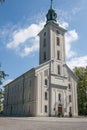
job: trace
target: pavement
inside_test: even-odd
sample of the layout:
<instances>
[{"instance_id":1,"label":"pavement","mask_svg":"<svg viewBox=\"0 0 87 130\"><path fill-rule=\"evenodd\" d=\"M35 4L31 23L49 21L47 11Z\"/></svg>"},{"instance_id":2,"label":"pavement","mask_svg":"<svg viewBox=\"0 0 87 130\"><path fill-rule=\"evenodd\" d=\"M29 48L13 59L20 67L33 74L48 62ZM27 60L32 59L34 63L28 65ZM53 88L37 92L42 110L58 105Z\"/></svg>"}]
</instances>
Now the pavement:
<instances>
[{"instance_id":1,"label":"pavement","mask_svg":"<svg viewBox=\"0 0 87 130\"><path fill-rule=\"evenodd\" d=\"M0 130L87 130L87 118L65 118L49 117L2 117L4 118L0 117Z\"/></svg>"}]
</instances>

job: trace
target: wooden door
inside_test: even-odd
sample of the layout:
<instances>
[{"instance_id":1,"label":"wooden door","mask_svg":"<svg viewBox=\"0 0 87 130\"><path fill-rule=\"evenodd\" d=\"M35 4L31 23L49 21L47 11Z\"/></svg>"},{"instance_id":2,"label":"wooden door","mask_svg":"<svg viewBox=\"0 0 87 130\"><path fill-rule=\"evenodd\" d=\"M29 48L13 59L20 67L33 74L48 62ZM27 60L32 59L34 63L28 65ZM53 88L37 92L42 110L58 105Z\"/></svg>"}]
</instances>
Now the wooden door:
<instances>
[{"instance_id":1,"label":"wooden door","mask_svg":"<svg viewBox=\"0 0 87 130\"><path fill-rule=\"evenodd\" d=\"M61 105L59 106L58 107L58 113L62 113L62 105Z\"/></svg>"}]
</instances>

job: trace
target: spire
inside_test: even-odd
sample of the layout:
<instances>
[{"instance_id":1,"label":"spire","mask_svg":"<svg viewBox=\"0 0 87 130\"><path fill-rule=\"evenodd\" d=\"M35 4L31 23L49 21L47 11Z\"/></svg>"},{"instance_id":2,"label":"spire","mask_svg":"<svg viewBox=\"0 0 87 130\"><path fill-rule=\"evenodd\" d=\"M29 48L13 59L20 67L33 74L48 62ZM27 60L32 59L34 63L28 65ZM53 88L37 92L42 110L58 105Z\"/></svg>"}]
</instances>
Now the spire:
<instances>
[{"instance_id":1,"label":"spire","mask_svg":"<svg viewBox=\"0 0 87 130\"><path fill-rule=\"evenodd\" d=\"M48 12L46 16L47 20L47 22L52 21L56 22L57 20L56 21L57 15L55 12L55 11L52 6L53 6L53 0L51 0L50 10L49 8Z\"/></svg>"},{"instance_id":2,"label":"spire","mask_svg":"<svg viewBox=\"0 0 87 130\"><path fill-rule=\"evenodd\" d=\"M50 7L52 10L53 0L51 0L51 5Z\"/></svg>"}]
</instances>

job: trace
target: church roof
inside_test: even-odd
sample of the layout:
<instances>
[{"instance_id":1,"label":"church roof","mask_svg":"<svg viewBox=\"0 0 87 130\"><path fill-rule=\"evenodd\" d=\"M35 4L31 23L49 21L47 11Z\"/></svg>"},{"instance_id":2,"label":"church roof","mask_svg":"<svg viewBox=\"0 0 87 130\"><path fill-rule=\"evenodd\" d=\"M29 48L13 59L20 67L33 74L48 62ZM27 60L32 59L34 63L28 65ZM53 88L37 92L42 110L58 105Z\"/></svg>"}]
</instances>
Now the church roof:
<instances>
[{"instance_id":1,"label":"church roof","mask_svg":"<svg viewBox=\"0 0 87 130\"><path fill-rule=\"evenodd\" d=\"M52 21L56 22L57 20L57 15L55 11L52 6L53 0L51 0L50 10L49 8L48 12L46 16L47 20L47 22Z\"/></svg>"},{"instance_id":2,"label":"church roof","mask_svg":"<svg viewBox=\"0 0 87 130\"><path fill-rule=\"evenodd\" d=\"M72 76L77 82L78 79L76 75L74 73L68 66L67 64L64 64L67 69L67 71L68 71L71 76L72 74Z\"/></svg>"}]
</instances>

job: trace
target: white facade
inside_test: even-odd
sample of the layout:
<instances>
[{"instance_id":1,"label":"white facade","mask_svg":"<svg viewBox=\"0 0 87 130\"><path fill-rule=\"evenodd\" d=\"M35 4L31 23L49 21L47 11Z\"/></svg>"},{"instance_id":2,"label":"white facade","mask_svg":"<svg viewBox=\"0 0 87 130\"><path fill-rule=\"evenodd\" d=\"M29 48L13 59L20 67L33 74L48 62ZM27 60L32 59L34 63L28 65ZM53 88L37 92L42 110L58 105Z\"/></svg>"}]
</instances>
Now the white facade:
<instances>
[{"instance_id":1,"label":"white facade","mask_svg":"<svg viewBox=\"0 0 87 130\"><path fill-rule=\"evenodd\" d=\"M66 64L65 57L65 39L64 35L66 31L66 30L61 27L54 21L55 17L50 17L50 21L49 22L47 18L47 22L43 29L39 34L40 40L40 51L39 60L40 65L37 67L32 69L5 86L5 91L4 110L4 114L8 115L31 116L59 116L57 115L68 116L70 115L74 116L78 116L78 109L77 104L78 106L77 99L77 79L76 77ZM55 13L53 9L50 9L48 13L51 16L51 12L53 16L55 16ZM51 19L54 18L53 20Z\"/></svg>"}]
</instances>

